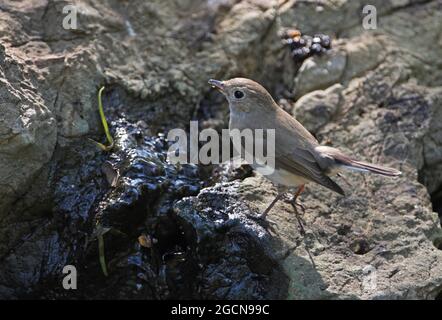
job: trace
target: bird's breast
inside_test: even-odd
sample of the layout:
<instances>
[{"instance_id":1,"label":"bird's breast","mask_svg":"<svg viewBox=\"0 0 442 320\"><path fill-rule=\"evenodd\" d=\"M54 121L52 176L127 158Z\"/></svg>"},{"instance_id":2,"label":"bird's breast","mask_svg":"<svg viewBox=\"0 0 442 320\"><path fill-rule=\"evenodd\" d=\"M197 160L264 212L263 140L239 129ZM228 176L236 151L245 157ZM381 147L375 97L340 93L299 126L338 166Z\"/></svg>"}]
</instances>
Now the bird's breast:
<instances>
[{"instance_id":1,"label":"bird's breast","mask_svg":"<svg viewBox=\"0 0 442 320\"><path fill-rule=\"evenodd\" d=\"M297 187L301 185L305 184L309 182L309 180L297 175L283 169L281 169L275 168L271 174L265 175L263 176L268 179L273 183L281 186L290 187ZM251 166L255 169L257 169L258 168L254 165Z\"/></svg>"}]
</instances>

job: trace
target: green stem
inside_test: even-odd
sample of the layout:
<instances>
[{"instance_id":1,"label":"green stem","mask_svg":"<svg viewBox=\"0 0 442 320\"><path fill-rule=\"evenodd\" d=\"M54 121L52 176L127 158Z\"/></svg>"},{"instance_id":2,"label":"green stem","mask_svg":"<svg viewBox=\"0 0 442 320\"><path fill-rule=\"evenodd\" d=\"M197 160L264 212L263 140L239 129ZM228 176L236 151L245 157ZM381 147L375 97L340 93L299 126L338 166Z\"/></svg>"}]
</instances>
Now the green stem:
<instances>
[{"instance_id":1,"label":"green stem","mask_svg":"<svg viewBox=\"0 0 442 320\"><path fill-rule=\"evenodd\" d=\"M105 259L104 244L104 242L103 235L99 235L97 236L98 240L99 258L100 264L104 275L107 277L108 275Z\"/></svg>"},{"instance_id":2,"label":"green stem","mask_svg":"<svg viewBox=\"0 0 442 320\"><path fill-rule=\"evenodd\" d=\"M103 109L102 98L101 99L102 93L103 92L105 88L104 86L99 90L98 95L98 99L99 111L105 133L107 138L110 145L113 145L114 142L109 130L107 122Z\"/></svg>"},{"instance_id":3,"label":"green stem","mask_svg":"<svg viewBox=\"0 0 442 320\"><path fill-rule=\"evenodd\" d=\"M113 148L114 144L114 142L113 138L110 133L107 121L104 113L102 101L102 92L104 91L105 87L103 87L105 86L101 87L98 93L98 104L100 117L105 133L107 140L109 144L107 146L94 140L90 139L91 140L98 145L101 149L105 151L109 151Z\"/></svg>"}]
</instances>

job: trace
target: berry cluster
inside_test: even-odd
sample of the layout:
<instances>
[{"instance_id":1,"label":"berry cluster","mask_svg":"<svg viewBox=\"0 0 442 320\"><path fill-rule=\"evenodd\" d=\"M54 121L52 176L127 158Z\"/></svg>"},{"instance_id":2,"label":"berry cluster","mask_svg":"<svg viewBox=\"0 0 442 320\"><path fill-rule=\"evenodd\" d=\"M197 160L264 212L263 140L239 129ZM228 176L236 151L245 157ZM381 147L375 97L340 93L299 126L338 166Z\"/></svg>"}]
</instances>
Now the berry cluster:
<instances>
[{"instance_id":1,"label":"berry cluster","mask_svg":"<svg viewBox=\"0 0 442 320\"><path fill-rule=\"evenodd\" d=\"M291 52L291 55L296 62L301 62L312 55L319 54L331 49L331 39L328 35L322 34L315 34L314 36L302 35L300 31L295 29L287 29L282 35L283 43L289 47Z\"/></svg>"}]
</instances>

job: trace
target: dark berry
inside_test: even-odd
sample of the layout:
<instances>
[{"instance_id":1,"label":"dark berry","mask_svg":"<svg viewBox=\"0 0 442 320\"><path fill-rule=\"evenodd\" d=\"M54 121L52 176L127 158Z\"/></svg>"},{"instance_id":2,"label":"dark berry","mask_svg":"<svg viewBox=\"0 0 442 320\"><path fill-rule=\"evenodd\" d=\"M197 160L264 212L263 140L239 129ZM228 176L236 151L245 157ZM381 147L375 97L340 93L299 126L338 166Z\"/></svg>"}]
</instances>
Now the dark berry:
<instances>
[{"instance_id":1,"label":"dark berry","mask_svg":"<svg viewBox=\"0 0 442 320\"><path fill-rule=\"evenodd\" d=\"M303 38L299 38L298 43L299 41L300 46L305 46L307 43L305 39Z\"/></svg>"},{"instance_id":2,"label":"dark berry","mask_svg":"<svg viewBox=\"0 0 442 320\"><path fill-rule=\"evenodd\" d=\"M299 48L305 45L305 41L301 39L303 38L298 37L294 37L296 38L293 38L293 49L298 48Z\"/></svg>"},{"instance_id":3,"label":"dark berry","mask_svg":"<svg viewBox=\"0 0 442 320\"><path fill-rule=\"evenodd\" d=\"M310 55L311 51L308 47L304 47L302 48L303 54L306 58L307 57Z\"/></svg>"},{"instance_id":4,"label":"dark berry","mask_svg":"<svg viewBox=\"0 0 442 320\"><path fill-rule=\"evenodd\" d=\"M301 61L305 59L305 54L302 48L300 48L293 50L291 53L292 56L295 61Z\"/></svg>"},{"instance_id":5,"label":"dark berry","mask_svg":"<svg viewBox=\"0 0 442 320\"><path fill-rule=\"evenodd\" d=\"M313 53L317 54L322 52L322 47L319 43L315 43L311 46L310 50L311 48L312 53Z\"/></svg>"},{"instance_id":6,"label":"dark berry","mask_svg":"<svg viewBox=\"0 0 442 320\"><path fill-rule=\"evenodd\" d=\"M285 44L290 46L291 48L293 41L293 39L289 38L288 39L284 39L282 42Z\"/></svg>"},{"instance_id":7,"label":"dark berry","mask_svg":"<svg viewBox=\"0 0 442 320\"><path fill-rule=\"evenodd\" d=\"M306 47L301 47L303 48L299 48L292 51L292 57L293 57L295 61L302 61L309 57L311 53L310 49Z\"/></svg>"},{"instance_id":8,"label":"dark berry","mask_svg":"<svg viewBox=\"0 0 442 320\"><path fill-rule=\"evenodd\" d=\"M328 48L327 49L331 47L331 41L330 37L326 35L322 35L321 40L321 44L324 48Z\"/></svg>"},{"instance_id":9,"label":"dark berry","mask_svg":"<svg viewBox=\"0 0 442 320\"><path fill-rule=\"evenodd\" d=\"M291 53L292 57L296 57L302 55L303 53L303 52L302 48L297 48L299 49L295 49L291 51Z\"/></svg>"},{"instance_id":10,"label":"dark berry","mask_svg":"<svg viewBox=\"0 0 442 320\"><path fill-rule=\"evenodd\" d=\"M317 36L314 36L312 40L313 44L320 44L321 42L321 38Z\"/></svg>"},{"instance_id":11,"label":"dark berry","mask_svg":"<svg viewBox=\"0 0 442 320\"><path fill-rule=\"evenodd\" d=\"M291 50L293 50L304 46L306 41L299 37L295 37L297 38L292 38L285 40L284 39L284 43L290 46Z\"/></svg>"}]
</instances>

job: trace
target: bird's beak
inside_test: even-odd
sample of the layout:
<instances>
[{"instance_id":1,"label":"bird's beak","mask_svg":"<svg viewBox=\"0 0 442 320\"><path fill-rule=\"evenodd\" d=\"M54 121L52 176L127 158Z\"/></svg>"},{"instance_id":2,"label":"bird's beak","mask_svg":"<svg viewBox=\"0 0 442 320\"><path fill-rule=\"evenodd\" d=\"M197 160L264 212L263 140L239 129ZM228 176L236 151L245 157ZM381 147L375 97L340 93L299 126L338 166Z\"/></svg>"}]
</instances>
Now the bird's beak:
<instances>
[{"instance_id":1,"label":"bird's beak","mask_svg":"<svg viewBox=\"0 0 442 320\"><path fill-rule=\"evenodd\" d=\"M225 87L223 82L218 80L210 79L208 82L212 87L217 89L221 91L222 92L223 92Z\"/></svg>"}]
</instances>

